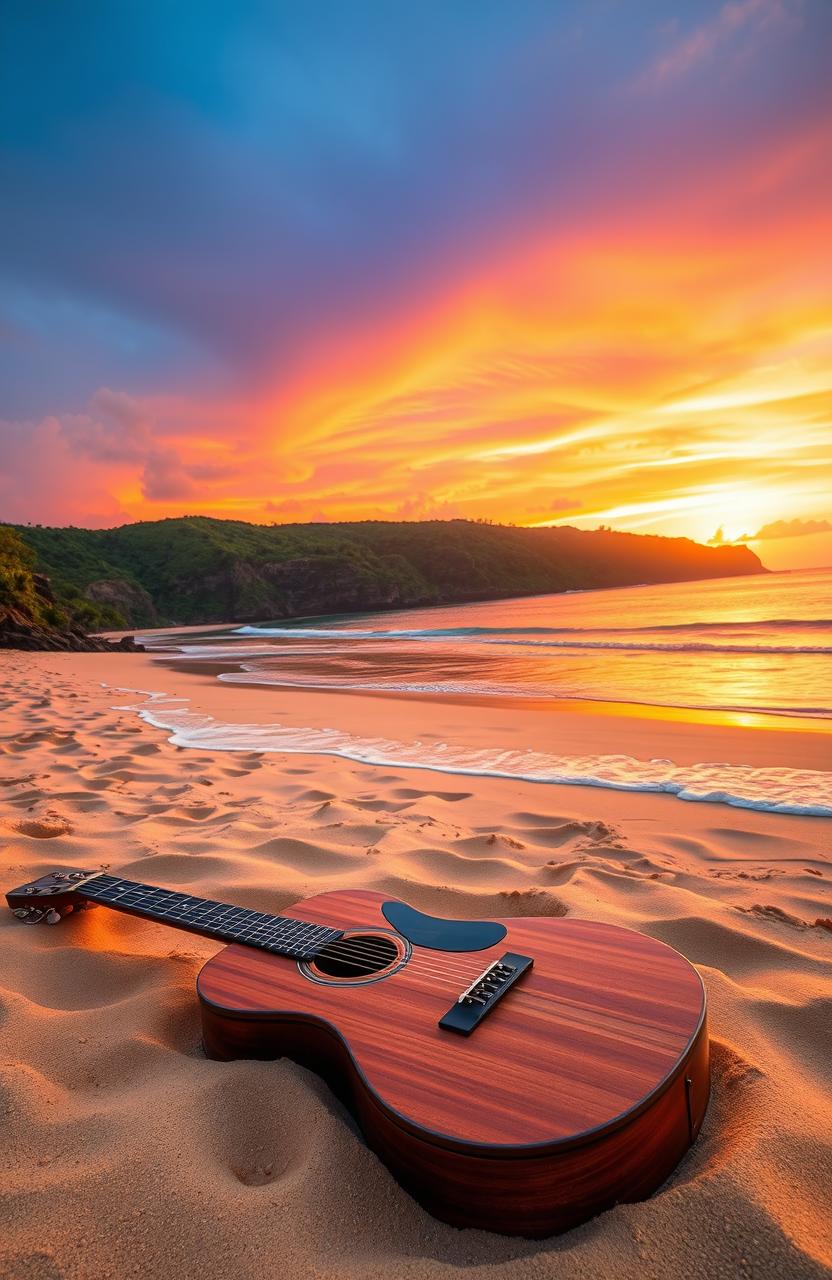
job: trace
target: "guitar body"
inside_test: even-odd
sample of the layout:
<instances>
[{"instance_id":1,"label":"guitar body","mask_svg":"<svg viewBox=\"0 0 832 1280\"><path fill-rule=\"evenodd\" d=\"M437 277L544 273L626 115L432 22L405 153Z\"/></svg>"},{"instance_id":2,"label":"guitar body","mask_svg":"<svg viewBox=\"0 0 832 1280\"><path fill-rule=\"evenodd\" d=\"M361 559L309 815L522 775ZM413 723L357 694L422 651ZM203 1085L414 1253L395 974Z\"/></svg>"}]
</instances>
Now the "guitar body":
<instances>
[{"instance_id":1,"label":"guitar body","mask_svg":"<svg viewBox=\"0 0 832 1280\"><path fill-rule=\"evenodd\" d=\"M618 1202L644 1199L666 1179L697 1136L710 1094L705 992L696 970L671 947L633 931L596 922L541 917L476 923L432 920L381 894L349 890L322 894L290 908L292 918L345 930L344 965L303 963L241 945L230 945L206 963L198 979L205 1051L216 1059L289 1057L321 1074L356 1115L368 1142L397 1178L431 1213L449 1223L527 1236L543 1236L568 1229ZM437 1025L467 987L507 955L534 959L467 1035Z\"/></svg>"}]
</instances>

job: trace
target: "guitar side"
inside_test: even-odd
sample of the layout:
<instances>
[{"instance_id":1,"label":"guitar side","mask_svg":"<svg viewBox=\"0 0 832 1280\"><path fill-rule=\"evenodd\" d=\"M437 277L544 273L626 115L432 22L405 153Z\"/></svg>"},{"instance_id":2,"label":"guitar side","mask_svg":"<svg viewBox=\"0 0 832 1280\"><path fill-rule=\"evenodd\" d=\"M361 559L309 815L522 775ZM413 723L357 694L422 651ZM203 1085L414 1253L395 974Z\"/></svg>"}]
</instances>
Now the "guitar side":
<instances>
[{"instance_id":1,"label":"guitar side","mask_svg":"<svg viewBox=\"0 0 832 1280\"><path fill-rule=\"evenodd\" d=\"M644 1199L668 1177L697 1135L709 1098L709 1062L704 990L693 967L669 947L631 931L590 922L537 918L504 920L507 936L494 946L467 953L442 953L414 946L407 962L382 980L359 985L315 983L293 961L230 945L207 963L197 980L206 1053L218 1059L290 1057L319 1074L355 1114L367 1140L397 1178L432 1214L455 1225L539 1237L568 1229L618 1202ZM438 1028L438 1020L468 983L508 951L534 957L534 965L468 1038ZM292 908L292 916L314 922L391 933L380 894L346 891L319 895Z\"/></svg>"}]
</instances>

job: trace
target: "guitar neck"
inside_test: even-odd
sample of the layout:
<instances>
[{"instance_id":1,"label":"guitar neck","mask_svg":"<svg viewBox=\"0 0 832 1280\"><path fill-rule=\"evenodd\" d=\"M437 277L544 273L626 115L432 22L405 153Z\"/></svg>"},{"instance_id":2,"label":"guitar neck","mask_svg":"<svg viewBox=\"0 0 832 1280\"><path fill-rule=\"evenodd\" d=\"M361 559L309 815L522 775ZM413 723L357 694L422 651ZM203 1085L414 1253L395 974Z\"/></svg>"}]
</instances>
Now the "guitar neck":
<instances>
[{"instance_id":1,"label":"guitar neck","mask_svg":"<svg viewBox=\"0 0 832 1280\"><path fill-rule=\"evenodd\" d=\"M331 942L342 936L343 931L289 918L251 910L104 874L77 885L76 894L88 901L228 943L240 943L296 959L310 959Z\"/></svg>"}]
</instances>

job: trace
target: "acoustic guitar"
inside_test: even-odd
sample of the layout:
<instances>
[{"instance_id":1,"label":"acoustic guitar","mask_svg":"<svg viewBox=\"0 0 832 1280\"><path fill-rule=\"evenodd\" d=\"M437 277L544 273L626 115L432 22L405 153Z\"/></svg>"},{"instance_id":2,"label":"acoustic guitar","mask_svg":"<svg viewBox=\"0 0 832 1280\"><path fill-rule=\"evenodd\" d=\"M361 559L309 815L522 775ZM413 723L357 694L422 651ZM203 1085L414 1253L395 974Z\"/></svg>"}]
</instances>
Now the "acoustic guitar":
<instances>
[{"instance_id":1,"label":"acoustic guitar","mask_svg":"<svg viewBox=\"0 0 832 1280\"><path fill-rule=\"evenodd\" d=\"M699 975L687 960L669 946L629 929L585 920L540 917L482 921L438 919L379 893L348 890L324 893L294 905L286 915L272 915L92 871L61 870L9 892L7 902L21 921L55 923L72 910L99 904L229 943L206 963L197 980L205 1052L215 1059L289 1057L321 1074L356 1116L369 1144L404 1187L435 1216L458 1226L540 1237L572 1227L617 1203L644 1199L665 1181L697 1136L707 1106L710 1084L705 992Z\"/></svg>"}]
</instances>

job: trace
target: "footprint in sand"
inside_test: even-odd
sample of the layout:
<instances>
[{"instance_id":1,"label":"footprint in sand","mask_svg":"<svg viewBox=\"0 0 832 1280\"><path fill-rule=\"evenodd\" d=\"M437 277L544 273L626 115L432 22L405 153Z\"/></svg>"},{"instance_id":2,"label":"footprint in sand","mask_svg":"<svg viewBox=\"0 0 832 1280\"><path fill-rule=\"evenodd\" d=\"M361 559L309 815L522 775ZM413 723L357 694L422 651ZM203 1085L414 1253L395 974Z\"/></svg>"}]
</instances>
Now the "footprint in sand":
<instances>
[{"instance_id":1,"label":"footprint in sand","mask_svg":"<svg viewBox=\"0 0 832 1280\"><path fill-rule=\"evenodd\" d=\"M520 841L510 836L503 834L492 833L488 838L489 845L495 845L501 842L508 847L517 850L523 850L526 846Z\"/></svg>"},{"instance_id":2,"label":"footprint in sand","mask_svg":"<svg viewBox=\"0 0 832 1280\"><path fill-rule=\"evenodd\" d=\"M500 891L499 897L511 906L509 914L523 916L540 916L563 917L568 913L568 908L561 900L536 887L524 890Z\"/></svg>"},{"instance_id":3,"label":"footprint in sand","mask_svg":"<svg viewBox=\"0 0 832 1280\"><path fill-rule=\"evenodd\" d=\"M228 1170L244 1186L263 1186L285 1178L308 1162L308 1133L327 1118L324 1108L310 1106L317 1088L304 1080L293 1066L284 1060L278 1064L235 1063L233 1071L215 1084L201 1100L200 1109L210 1125L208 1136L217 1166ZM304 1114L306 1127L302 1133L295 1121L298 1114Z\"/></svg>"},{"instance_id":4,"label":"footprint in sand","mask_svg":"<svg viewBox=\"0 0 832 1280\"><path fill-rule=\"evenodd\" d=\"M568 820L554 824L541 824L538 819L531 821L534 815L515 815L524 818L528 825L520 828L521 833L535 843L551 848L557 848L573 842L580 847L589 849L601 846L608 849L622 849L621 834L613 825L600 821L592 821Z\"/></svg>"},{"instance_id":5,"label":"footprint in sand","mask_svg":"<svg viewBox=\"0 0 832 1280\"><path fill-rule=\"evenodd\" d=\"M465 800L471 797L472 793L464 791L443 791L421 790L405 787L399 787L392 793L395 798L409 800L425 799L432 797L451 803Z\"/></svg>"},{"instance_id":6,"label":"footprint in sand","mask_svg":"<svg viewBox=\"0 0 832 1280\"><path fill-rule=\"evenodd\" d=\"M776 906L772 905L755 904L749 907L739 906L735 909L746 914L752 914L761 918L788 925L793 928L804 929L815 927L827 929L832 929L832 923L829 919L820 917L811 922L791 914Z\"/></svg>"},{"instance_id":7,"label":"footprint in sand","mask_svg":"<svg viewBox=\"0 0 832 1280\"><path fill-rule=\"evenodd\" d=\"M14 824L14 829L23 835L37 839L52 839L72 832L73 828L68 820L56 814L50 814L41 818L25 819Z\"/></svg>"}]
</instances>

